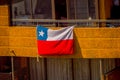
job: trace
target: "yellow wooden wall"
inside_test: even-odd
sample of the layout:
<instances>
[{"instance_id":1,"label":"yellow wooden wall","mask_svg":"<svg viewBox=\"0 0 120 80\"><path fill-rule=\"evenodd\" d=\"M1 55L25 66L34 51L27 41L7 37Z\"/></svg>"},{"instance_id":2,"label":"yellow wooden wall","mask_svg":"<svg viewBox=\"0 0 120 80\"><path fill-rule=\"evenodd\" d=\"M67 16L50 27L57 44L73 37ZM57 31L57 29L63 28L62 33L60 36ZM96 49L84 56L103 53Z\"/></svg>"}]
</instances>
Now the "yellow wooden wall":
<instances>
[{"instance_id":1,"label":"yellow wooden wall","mask_svg":"<svg viewBox=\"0 0 120 80\"><path fill-rule=\"evenodd\" d=\"M76 28L74 29L74 33L75 47L74 45L75 53L73 55L67 56L62 56L61 57L70 58L120 58L120 28ZM15 56L13 53L15 52L16 56L26 57L36 57L37 55L37 49L36 32L36 28L34 27L23 27L17 26L15 27L0 27L0 56ZM55 57L59 57L61 56L54 56ZM53 57L52 55L51 57Z\"/></svg>"},{"instance_id":2,"label":"yellow wooden wall","mask_svg":"<svg viewBox=\"0 0 120 80\"><path fill-rule=\"evenodd\" d=\"M8 27L9 23L9 9L8 5L0 5L0 26L3 26L6 27L4 26Z\"/></svg>"}]
</instances>

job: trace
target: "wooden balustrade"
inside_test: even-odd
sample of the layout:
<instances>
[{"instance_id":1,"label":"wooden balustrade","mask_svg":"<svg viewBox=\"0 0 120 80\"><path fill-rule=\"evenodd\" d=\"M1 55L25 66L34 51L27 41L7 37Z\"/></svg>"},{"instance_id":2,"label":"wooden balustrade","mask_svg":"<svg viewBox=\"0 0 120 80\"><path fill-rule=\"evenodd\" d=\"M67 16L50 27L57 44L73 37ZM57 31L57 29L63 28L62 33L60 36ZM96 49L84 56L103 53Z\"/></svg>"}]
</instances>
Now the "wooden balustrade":
<instances>
[{"instance_id":1,"label":"wooden balustrade","mask_svg":"<svg viewBox=\"0 0 120 80\"><path fill-rule=\"evenodd\" d=\"M74 39L75 43L74 48L75 50L73 55L59 56L48 56L51 57L57 57L74 58L120 58L120 28L75 28L74 31ZM37 55L37 47L36 32L36 28L34 27L28 27L15 26L11 27L0 27L0 56L13 56L30 57L36 57ZM47 56L41 56L44 57L49 57ZM59 28L54 28L57 29Z\"/></svg>"}]
</instances>

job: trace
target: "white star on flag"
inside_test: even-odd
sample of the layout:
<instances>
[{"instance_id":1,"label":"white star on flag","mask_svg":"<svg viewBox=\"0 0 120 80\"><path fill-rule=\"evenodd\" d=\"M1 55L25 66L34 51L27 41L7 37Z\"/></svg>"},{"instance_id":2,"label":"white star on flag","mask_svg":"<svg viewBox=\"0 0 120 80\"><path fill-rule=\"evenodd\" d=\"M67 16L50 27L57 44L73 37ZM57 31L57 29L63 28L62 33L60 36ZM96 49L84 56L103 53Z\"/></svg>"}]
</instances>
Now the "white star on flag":
<instances>
[{"instance_id":1,"label":"white star on flag","mask_svg":"<svg viewBox=\"0 0 120 80\"><path fill-rule=\"evenodd\" d=\"M39 36L42 36L43 38L44 32L42 30L39 32Z\"/></svg>"}]
</instances>

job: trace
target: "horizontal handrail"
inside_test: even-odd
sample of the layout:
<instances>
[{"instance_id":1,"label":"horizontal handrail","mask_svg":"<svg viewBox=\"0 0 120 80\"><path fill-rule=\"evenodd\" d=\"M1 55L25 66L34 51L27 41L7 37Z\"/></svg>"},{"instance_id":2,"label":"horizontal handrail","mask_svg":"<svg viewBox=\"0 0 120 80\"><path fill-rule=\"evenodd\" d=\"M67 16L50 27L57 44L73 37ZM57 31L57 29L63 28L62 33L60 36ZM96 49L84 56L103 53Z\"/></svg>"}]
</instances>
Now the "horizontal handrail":
<instances>
[{"instance_id":1,"label":"horizontal handrail","mask_svg":"<svg viewBox=\"0 0 120 80\"><path fill-rule=\"evenodd\" d=\"M62 20L48 19L12 19L13 23L13 25L27 25L34 26L40 24L38 25L51 26L61 26L59 27L63 26L67 26L74 25L81 27L79 26L86 27L98 27L102 26L111 27L116 27L120 26L120 20L111 20L97 19L78 19L74 20L74 19L69 20L71 19L66 20ZM103 23L105 24L100 24Z\"/></svg>"},{"instance_id":2,"label":"horizontal handrail","mask_svg":"<svg viewBox=\"0 0 120 80\"><path fill-rule=\"evenodd\" d=\"M64 22L62 23L67 22L67 23L80 22L120 22L120 20L110 20L96 19L89 20L87 19L82 19L72 20L74 19L68 20L62 20L48 19L12 19L12 21L23 22L23 21L28 22Z\"/></svg>"}]
</instances>

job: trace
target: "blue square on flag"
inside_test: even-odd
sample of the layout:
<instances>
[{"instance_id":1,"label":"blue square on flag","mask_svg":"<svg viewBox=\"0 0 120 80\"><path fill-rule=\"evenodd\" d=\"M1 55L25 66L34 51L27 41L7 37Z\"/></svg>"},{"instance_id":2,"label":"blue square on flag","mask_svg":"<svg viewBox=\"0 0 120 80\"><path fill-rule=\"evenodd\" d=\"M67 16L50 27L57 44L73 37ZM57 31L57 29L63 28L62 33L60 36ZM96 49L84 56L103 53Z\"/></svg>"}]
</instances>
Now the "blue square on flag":
<instances>
[{"instance_id":1,"label":"blue square on flag","mask_svg":"<svg viewBox=\"0 0 120 80\"><path fill-rule=\"evenodd\" d=\"M73 54L73 30L74 26L66 27L62 28L58 30L54 30L41 26L37 26L37 37L38 53L40 55L62 55Z\"/></svg>"},{"instance_id":2,"label":"blue square on flag","mask_svg":"<svg viewBox=\"0 0 120 80\"><path fill-rule=\"evenodd\" d=\"M37 35L38 33L37 38L39 40L46 40L48 35L47 36L47 32L48 28L47 28L40 26L38 27L37 28Z\"/></svg>"}]
</instances>

